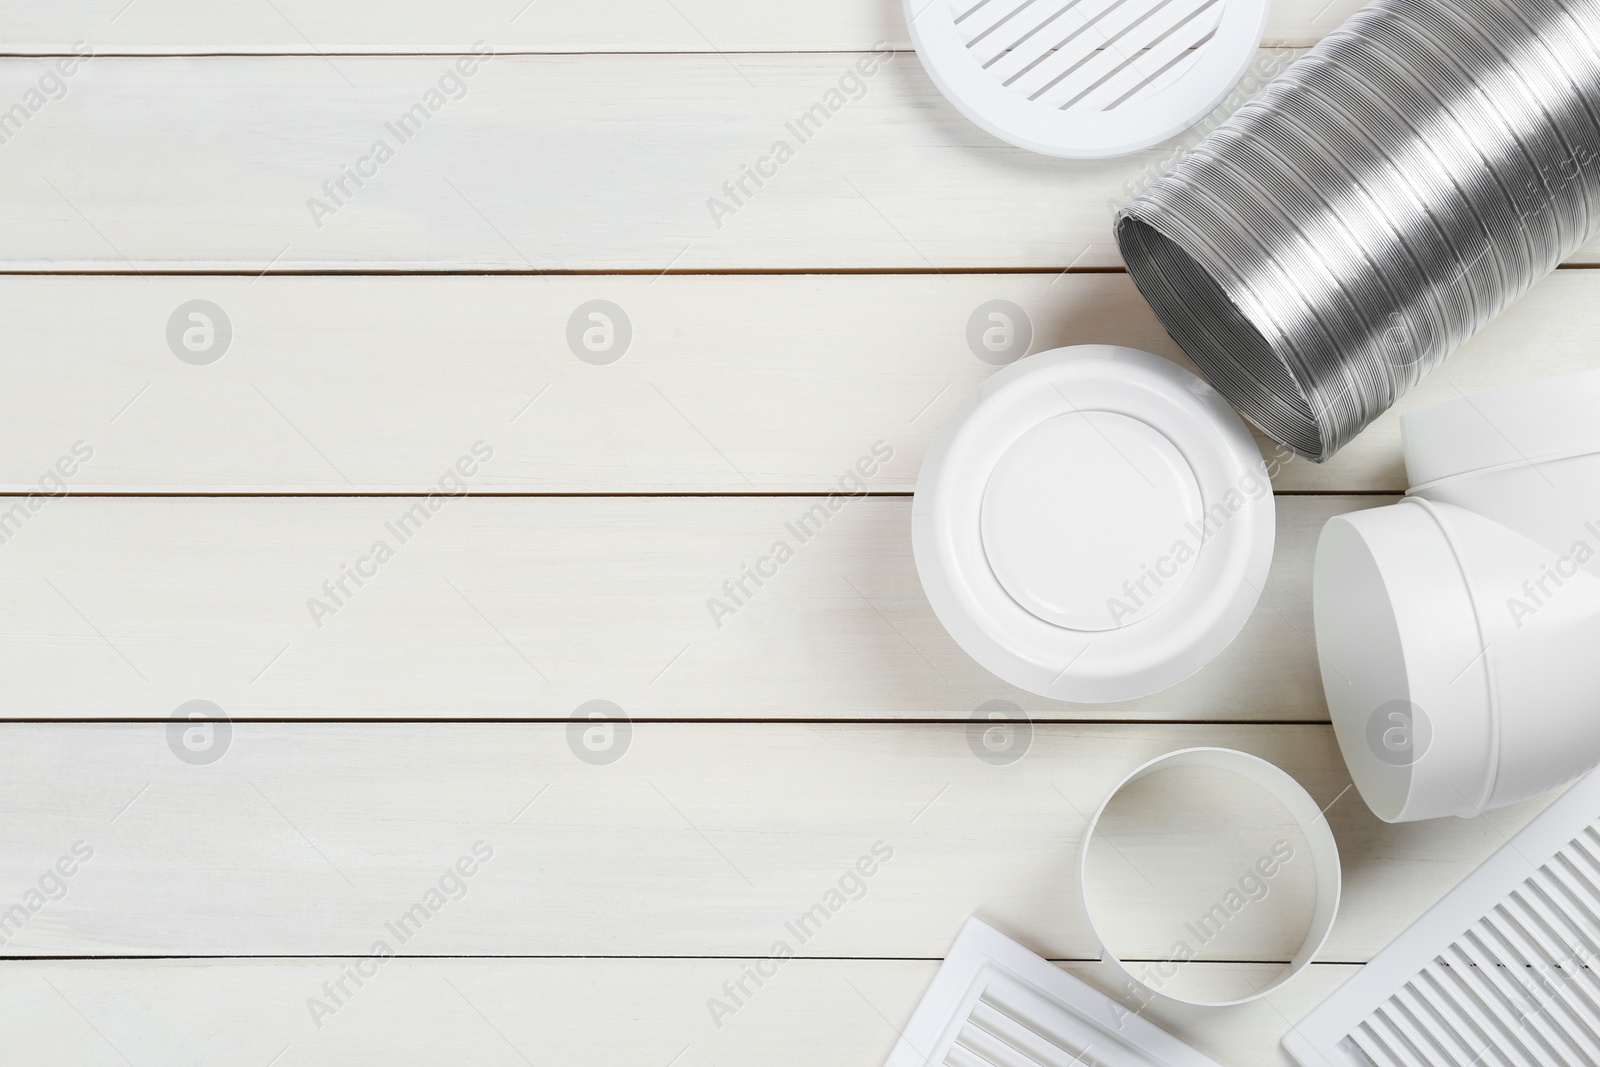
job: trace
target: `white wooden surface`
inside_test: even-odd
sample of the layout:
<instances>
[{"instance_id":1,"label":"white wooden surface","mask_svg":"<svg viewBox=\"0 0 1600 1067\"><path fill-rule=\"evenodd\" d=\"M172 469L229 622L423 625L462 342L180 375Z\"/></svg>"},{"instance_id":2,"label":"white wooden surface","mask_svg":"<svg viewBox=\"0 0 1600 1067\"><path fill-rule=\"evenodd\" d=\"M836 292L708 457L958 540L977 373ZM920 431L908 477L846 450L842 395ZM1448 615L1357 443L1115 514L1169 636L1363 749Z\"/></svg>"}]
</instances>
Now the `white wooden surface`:
<instances>
[{"instance_id":1,"label":"white wooden surface","mask_svg":"<svg viewBox=\"0 0 1600 1067\"><path fill-rule=\"evenodd\" d=\"M1278 473L1279 549L1261 607L1232 648L1194 679L1145 701L1098 707L1043 702L992 680L955 648L923 601L908 552L908 494L930 436L992 368L967 347L967 319L991 299L1022 307L1039 349L1093 340L1137 345L1180 359L1116 265L1109 203L1155 175L1173 147L1096 165L1041 160L989 140L941 102L906 47L898 2L732 4L721 0L465 0L461 2L86 0L68 5L0 2L0 113L40 85L57 56L95 52L0 147L0 309L7 345L0 428L0 914L81 841L94 855L0 947L1 1064L315 1063L880 1064L963 918L974 912L1102 986L1075 908L1069 871L1085 817L1114 781L1148 756L1190 744L1231 744L1282 764L1328 808L1346 865L1346 904L1322 963L1266 1001L1241 1009L1148 1012L1224 1064L1283 1064L1282 1033L1546 803L1542 799L1475 821L1384 827L1350 791L1316 684L1307 587L1316 531L1330 514L1386 502L1404 486L1393 412L1326 467L1288 461ZM1259 799L1222 788L1211 811L1134 797L1118 862L1098 868L1121 903L1106 920L1125 956L1160 959L1168 947L1145 897L1206 893L1233 874L1221 853L1178 854L1185 835L1250 823ZM1582 267L1557 273L1398 408L1592 364L1600 280ZM895 855L766 988L719 1029L706 1003L878 840ZM404 951L319 1027L307 1005L479 840L495 854ZM894 455L750 602L716 627L705 603L881 441ZM717 226L706 204L875 46L893 55L766 186ZM306 205L480 41L497 53L319 227ZM1219 988L1263 980L1293 948L1298 887L1286 889L1195 972ZM481 441L494 454L318 626L307 606ZM635 721L624 757L599 767L574 755L568 717L587 700L613 700ZM223 758L198 766L174 755L167 716L191 699L214 701L235 719ZM233 339L219 362L191 366L168 348L168 317L192 299L223 308ZM1035 719L1028 755L1007 767L974 758L969 716L1001 698ZM634 337L620 361L595 366L568 348L568 318L596 298L623 308ZM1339 23L1353 1L1279 0L1269 28L1263 70Z\"/></svg>"},{"instance_id":2,"label":"white wooden surface","mask_svg":"<svg viewBox=\"0 0 1600 1067\"><path fill-rule=\"evenodd\" d=\"M985 700L1007 699L1039 717L1325 721L1311 634L1309 587L1314 539L1326 517L1388 497L1283 497L1279 545L1262 604L1242 635L1209 669L1165 693L1111 708L1038 699L1003 684L968 659L941 628L921 592L910 551L910 499L869 497L850 501L803 545L788 529L822 497L468 498L450 500L407 542L393 532L418 498L72 498L50 500L0 548L1 712L27 718L161 717L188 699L210 699L237 717L400 718L565 717L587 699L611 699L633 717L967 719ZM782 538L796 555L739 607L723 589ZM358 565L377 573L339 603L322 587ZM382 566L363 562L379 540L395 552ZM712 597L735 611L713 613Z\"/></svg>"},{"instance_id":3,"label":"white wooden surface","mask_svg":"<svg viewBox=\"0 0 1600 1067\"><path fill-rule=\"evenodd\" d=\"M26 492L76 440L88 441L96 454L69 482L76 492L427 492L474 440L490 442L495 456L469 482L472 494L649 492L812 493L835 490L840 476L879 440L892 447L895 459L869 481L872 493L910 492L928 440L959 401L996 368L974 356L966 335L968 319L989 300L1009 300L1028 316L1035 351L1089 341L1132 345L1184 361L1124 274L895 275L174 277L0 276L0 310L16 350L50 354L9 368L0 410L0 489ZM1591 366L1600 283L1591 272L1567 269L1540 285L1326 465L1298 461L1264 439L1280 492L1402 492L1406 484L1398 448L1398 413L1497 384ZM232 321L232 344L218 363L194 367L172 358L164 331L174 309L196 298L214 302ZM565 334L574 310L592 299L610 299L630 317L633 341L621 360L600 367L573 358Z\"/></svg>"},{"instance_id":4,"label":"white wooden surface","mask_svg":"<svg viewBox=\"0 0 1600 1067\"><path fill-rule=\"evenodd\" d=\"M507 1067L549 1063L579 1063L604 1067L675 1063L681 1067L812 1067L816 1064L881 1064L934 972L933 962L890 960L797 960L736 1016L716 1029L702 1001L748 963L741 960L399 960L391 963L336 1015L317 1029L304 1003L309 995L342 975L347 960L298 960L58 961L10 965L0 973L0 997L29 1023L0 1047L0 1064L34 1065L49 1057L89 1067L158 1063L181 1067L231 1063L300 1067L379 1063L406 1067L459 1062ZM1162 1025L1226 1065L1282 1062L1278 1036L1353 973L1350 965L1317 965L1266 1002L1223 1013L1188 1010L1164 1015ZM1197 964L1264 982L1273 970L1257 965ZM1068 971L1092 983L1102 978L1096 965L1066 964Z\"/></svg>"},{"instance_id":5,"label":"white wooden surface","mask_svg":"<svg viewBox=\"0 0 1600 1067\"><path fill-rule=\"evenodd\" d=\"M1091 949L1072 902L1072 867L1086 818L1118 779L1170 747L1217 743L1253 752L1286 768L1320 801L1349 858L1344 912L1324 959L1354 963L1367 959L1545 803L1539 800L1480 819L1419 827L1380 824L1353 793L1326 725L1037 725L1026 757L1006 767L973 758L966 724L798 723L770 724L637 723L623 757L602 767L573 758L565 723L396 725L236 723L224 758L206 767L173 759L162 724L8 725L0 730L16 767L3 792L9 820L0 865L5 885L25 885L80 839L94 850L61 903L48 905L5 945L15 956L359 955L476 840L495 854L407 949L430 955L756 957L877 841L893 850L861 895L837 912L798 955L937 959L966 915L981 910L1053 959L1085 959ZM1182 878L1232 882L1238 868L1199 856L1179 869L1139 825L1177 819L1159 808L1173 786L1138 794L1126 827L1108 829L1126 860L1107 883ZM1201 958L1286 960L1295 946L1293 928L1241 923L1231 941L1209 946ZM1174 938L1147 914L1108 915L1107 932L1135 958L1161 958ZM1236 811L1256 792L1249 783L1221 778L1216 786Z\"/></svg>"},{"instance_id":6,"label":"white wooden surface","mask_svg":"<svg viewBox=\"0 0 1600 1067\"><path fill-rule=\"evenodd\" d=\"M350 0L336 5L305 0L275 0L270 4L236 0L138 0L136 7L123 0L77 0L70 4L29 4L7 0L0 44L7 54L54 54L67 51L76 39L94 42L98 52L121 54L298 54L447 53L464 50L476 39L489 39L508 52L775 52L867 49L882 40L898 48L910 47L899 2L888 0L777 0L756 4L735 4L719 0L618 0L602 5L573 0L463 0L443 6L419 0ZM1360 7L1359 0L1283 0L1275 5L1265 39L1270 44L1308 45Z\"/></svg>"}]
</instances>

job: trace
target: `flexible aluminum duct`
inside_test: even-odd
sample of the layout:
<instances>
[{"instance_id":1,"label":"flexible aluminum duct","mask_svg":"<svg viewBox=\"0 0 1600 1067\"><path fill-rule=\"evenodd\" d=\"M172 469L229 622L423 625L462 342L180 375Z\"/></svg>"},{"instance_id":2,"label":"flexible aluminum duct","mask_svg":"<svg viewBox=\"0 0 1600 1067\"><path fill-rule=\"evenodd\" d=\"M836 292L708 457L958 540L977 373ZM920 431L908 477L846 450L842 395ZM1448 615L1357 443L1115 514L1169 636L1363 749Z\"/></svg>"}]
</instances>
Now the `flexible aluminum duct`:
<instances>
[{"instance_id":1,"label":"flexible aluminum duct","mask_svg":"<svg viewBox=\"0 0 1600 1067\"><path fill-rule=\"evenodd\" d=\"M1329 458L1464 341L1584 243L1600 220L1600 0L1376 0L1287 70L1117 215L1116 236L1131 275L1170 333L1231 402L1272 438L1315 462Z\"/></svg>"}]
</instances>

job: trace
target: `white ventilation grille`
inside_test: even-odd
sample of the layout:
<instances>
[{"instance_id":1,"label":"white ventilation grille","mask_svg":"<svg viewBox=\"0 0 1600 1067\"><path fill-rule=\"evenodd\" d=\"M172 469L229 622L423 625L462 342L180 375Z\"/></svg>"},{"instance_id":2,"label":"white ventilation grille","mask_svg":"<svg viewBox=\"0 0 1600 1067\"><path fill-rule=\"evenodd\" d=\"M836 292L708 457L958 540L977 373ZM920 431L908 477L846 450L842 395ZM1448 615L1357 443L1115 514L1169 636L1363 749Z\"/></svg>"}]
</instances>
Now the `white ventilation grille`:
<instances>
[{"instance_id":1,"label":"white ventilation grille","mask_svg":"<svg viewBox=\"0 0 1600 1067\"><path fill-rule=\"evenodd\" d=\"M1600 839L1592 826L1528 880L1512 892L1367 1018L1349 1039L1379 1067L1410 1067L1417 1063L1470 1062L1484 1055L1520 1067L1540 1067L1553 1063L1600 1063L1600 981L1587 965L1600 924L1600 897L1594 889L1600 874L1594 849Z\"/></svg>"},{"instance_id":2,"label":"white ventilation grille","mask_svg":"<svg viewBox=\"0 0 1600 1067\"><path fill-rule=\"evenodd\" d=\"M1211 1060L976 919L968 921L888 1059L886 1067L1150 1067L1219 1067Z\"/></svg>"},{"instance_id":3,"label":"white ventilation grille","mask_svg":"<svg viewBox=\"0 0 1600 1067\"><path fill-rule=\"evenodd\" d=\"M993 78L1015 93L1040 104L1064 110L1111 111L1128 102L1153 93L1179 77L1198 58L1198 50L1212 39L1221 16L1222 0L1169 0L1165 4L1146 5L1124 0L1006 0L951 0L956 22L970 52Z\"/></svg>"},{"instance_id":4,"label":"white ventilation grille","mask_svg":"<svg viewBox=\"0 0 1600 1067\"><path fill-rule=\"evenodd\" d=\"M1600 778L1594 773L1573 787L1286 1036L1284 1046L1304 1067L1429 1067L1448 1064L1481 1064L1487 1067L1547 1067L1554 1064L1600 1064L1600 860Z\"/></svg>"},{"instance_id":5,"label":"white ventilation grille","mask_svg":"<svg viewBox=\"0 0 1600 1067\"><path fill-rule=\"evenodd\" d=\"M1009 142L1052 155L1090 157L1120 154L1163 141L1198 121L1228 94L1252 60L1265 22L1266 0L906 0L913 39L925 66L942 92L975 122Z\"/></svg>"}]
</instances>

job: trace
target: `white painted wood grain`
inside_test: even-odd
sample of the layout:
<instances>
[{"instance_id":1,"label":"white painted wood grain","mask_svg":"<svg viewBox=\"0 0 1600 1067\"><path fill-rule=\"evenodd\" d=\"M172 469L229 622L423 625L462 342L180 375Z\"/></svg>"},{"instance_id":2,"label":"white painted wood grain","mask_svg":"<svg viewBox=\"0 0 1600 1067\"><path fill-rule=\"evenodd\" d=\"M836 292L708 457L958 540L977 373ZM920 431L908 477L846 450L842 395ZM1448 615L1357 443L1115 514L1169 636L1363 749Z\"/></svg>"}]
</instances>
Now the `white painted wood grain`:
<instances>
[{"instance_id":1,"label":"white painted wood grain","mask_svg":"<svg viewBox=\"0 0 1600 1067\"><path fill-rule=\"evenodd\" d=\"M1000 683L961 652L934 618L917 580L910 547L909 498L847 498L826 525L803 542L791 528L823 498L454 498L416 527L421 498L69 498L42 500L0 550L0 714L10 717L161 717L186 700L208 698L237 716L302 718L565 717L584 701L607 698L639 718L967 718L985 701L1004 698L1045 717L1320 721L1327 717L1310 636L1310 570L1316 536L1328 516L1389 501L1383 497L1280 497L1278 547L1262 604L1232 646L1202 672L1159 695L1118 705L1067 704L1034 697ZM787 540L795 556L739 605L723 586ZM323 587L358 567L370 574L359 588L348 578L338 599ZM713 596L735 612L713 617ZM378 566L378 541L394 554Z\"/></svg>"},{"instance_id":2,"label":"white painted wood grain","mask_svg":"<svg viewBox=\"0 0 1600 1067\"><path fill-rule=\"evenodd\" d=\"M417 0L344 0L338 3L286 0L265 4L228 0L84 0L68 5L6 0L0 7L0 49L8 53L61 52L80 38L94 43L98 51L121 53L372 53L460 51L481 37L505 51L554 52L649 52L861 50L884 40L896 47L909 47L901 4L895 0L823 0L753 3L721 0L612 0L604 5L567 0L469 0L442 6ZM1359 0L1277 0L1265 36L1269 43L1310 44L1360 7Z\"/></svg>"},{"instance_id":3,"label":"white painted wood grain","mask_svg":"<svg viewBox=\"0 0 1600 1067\"><path fill-rule=\"evenodd\" d=\"M0 268L96 270L596 270L1041 268L1115 266L1119 261L1109 230L1113 208L1176 158L1170 145L1105 162L1050 160L990 139L942 100L909 54L891 53L869 80L857 74L870 53L809 54L500 56L461 81L448 57L310 57L100 58L81 66L61 99L46 102L3 142ZM37 90L48 60L0 60L0 112ZM390 125L431 99L439 106L403 138ZM815 105L827 119L803 134L790 127ZM1600 259L1600 244L1579 250L1575 263ZM760 187L742 174L751 166L766 170ZM458 99L437 95L445 78Z\"/></svg>"},{"instance_id":4,"label":"white painted wood grain","mask_svg":"<svg viewBox=\"0 0 1600 1067\"><path fill-rule=\"evenodd\" d=\"M80 66L59 100L46 101L5 140L0 267L19 270L558 269L578 270L1087 267L1118 264L1109 226L1113 207L1175 158L1169 145L1110 161L1051 160L997 142L955 113L906 53L807 54L499 56L463 80L448 57L307 57L99 58ZM0 60L0 111L38 91L49 60ZM427 117L402 136L396 123L414 106ZM808 131L790 127L814 106L825 116ZM1600 244L1578 251L1574 262L1593 262ZM747 166L764 170L760 186L742 174Z\"/></svg>"},{"instance_id":5,"label":"white painted wood grain","mask_svg":"<svg viewBox=\"0 0 1600 1067\"><path fill-rule=\"evenodd\" d=\"M8 269L563 269L912 268L1113 266L1110 204L1159 172L1173 152L1161 147L1117 161L1077 162L1048 159L994 141L945 104L909 54L891 54L869 80L859 77L867 53L827 54L501 56L482 66L405 138L388 127L454 75L454 59L440 57L99 58L80 67L61 99L44 103L5 143L0 265ZM37 90L45 60L0 60L0 106ZM826 117L807 132L789 128L815 105ZM740 176L748 165L770 174L760 188ZM363 169L360 187L342 174L349 166ZM779 141L793 154L779 166ZM742 179L746 195L723 188Z\"/></svg>"},{"instance_id":6,"label":"white painted wood grain","mask_svg":"<svg viewBox=\"0 0 1600 1067\"><path fill-rule=\"evenodd\" d=\"M1327 726L1036 725L1025 756L1005 767L975 757L965 724L636 724L620 759L603 766L582 762L569 746L567 724L236 724L220 760L198 767L175 757L164 724L7 724L0 913L8 912L79 841L92 854L65 883L67 892L7 931L6 955L365 955L381 942L408 955L767 956L781 940L795 956L940 959L965 916L979 911L1053 959L1097 959L1078 914L1074 869L1086 817L1125 773L1162 752L1195 745L1234 746L1279 764L1324 805L1347 864L1340 917L1321 958L1342 963L1367 960L1546 804L1544 798L1478 819L1383 825L1360 802ZM1127 826L1113 842L1123 865L1105 867L1100 926L1129 959L1167 959L1188 918L1207 909L1241 874L1217 843L1267 851L1284 828L1253 785L1228 776L1187 787L1182 774L1129 796ZM1227 941L1196 948L1200 959L1287 960L1303 936L1308 906L1276 912L1261 905L1234 918ZM434 913L401 932L396 926L479 841L490 856L430 905ZM1209 836L1193 837L1185 804L1203 789L1233 813ZM1211 901L1178 909L1139 904L1175 882L1191 885ZM1311 879L1303 853L1272 890L1277 895ZM876 845L878 862L830 902L829 894Z\"/></svg>"},{"instance_id":7,"label":"white painted wood grain","mask_svg":"<svg viewBox=\"0 0 1600 1067\"><path fill-rule=\"evenodd\" d=\"M1126 344L1185 361L1124 274L933 276L406 277L0 277L0 306L15 350L39 355L12 363L0 414L0 489L29 493L75 442L85 441L95 454L65 481L76 492L427 492L472 441L490 442L495 456L471 481L475 492L827 492L879 440L893 448L896 459L870 479L873 491L910 492L929 440L958 404L997 368L974 355L968 324L990 300L1010 301L1026 315L1036 350L1092 342ZM1400 414L1456 395L1597 365L1592 337L1600 326L1600 273L1559 271L1465 347L1331 462L1320 466L1284 456L1275 482L1280 491L1400 491L1406 488L1397 428ZM167 322L176 310L195 299L211 300L229 319L233 341L217 363L197 367L180 361L167 346ZM567 325L581 305L609 299L627 315L633 339L619 361L608 365L584 363L568 348ZM1283 450L1262 439L1263 453L1278 458Z\"/></svg>"},{"instance_id":8,"label":"white painted wood grain","mask_svg":"<svg viewBox=\"0 0 1600 1067\"><path fill-rule=\"evenodd\" d=\"M315 1065L472 1063L494 1067L561 1062L606 1067L815 1067L879 1067L935 972L926 962L803 960L791 963L719 1029L712 1024L705 1000L746 963L739 960L399 960L389 964L318 1029L312 1022L306 1000L326 981L339 980L341 963L311 960L243 961L37 962L0 967L0 1001L14 1014L0 1056L2 1064L72 1063L86 1067L126 1067L127 1062L185 1067L227 1063L304 1067ZM1228 1067L1291 1067L1277 1038L1355 970L1349 966L1317 965L1265 1001L1224 1011L1152 1007L1145 1016ZM1267 967L1207 964L1207 970L1243 973L1260 982L1270 971ZM1065 970L1092 984L1103 977L1095 964L1067 964Z\"/></svg>"}]
</instances>

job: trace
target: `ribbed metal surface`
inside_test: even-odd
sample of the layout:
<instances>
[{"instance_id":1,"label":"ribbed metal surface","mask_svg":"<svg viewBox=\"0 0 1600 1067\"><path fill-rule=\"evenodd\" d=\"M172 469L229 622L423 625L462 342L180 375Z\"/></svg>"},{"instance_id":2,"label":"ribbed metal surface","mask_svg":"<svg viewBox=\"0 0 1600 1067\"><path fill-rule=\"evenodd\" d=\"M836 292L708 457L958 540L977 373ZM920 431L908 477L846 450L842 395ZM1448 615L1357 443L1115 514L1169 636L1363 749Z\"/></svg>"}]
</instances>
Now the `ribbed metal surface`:
<instances>
[{"instance_id":1,"label":"ribbed metal surface","mask_svg":"<svg viewBox=\"0 0 1600 1067\"><path fill-rule=\"evenodd\" d=\"M1600 0L1376 0L1290 68L1119 214L1115 232L1132 276L1172 335L1233 404L1274 439L1313 461L1327 459L1482 326L1579 247L1600 221Z\"/></svg>"}]
</instances>

